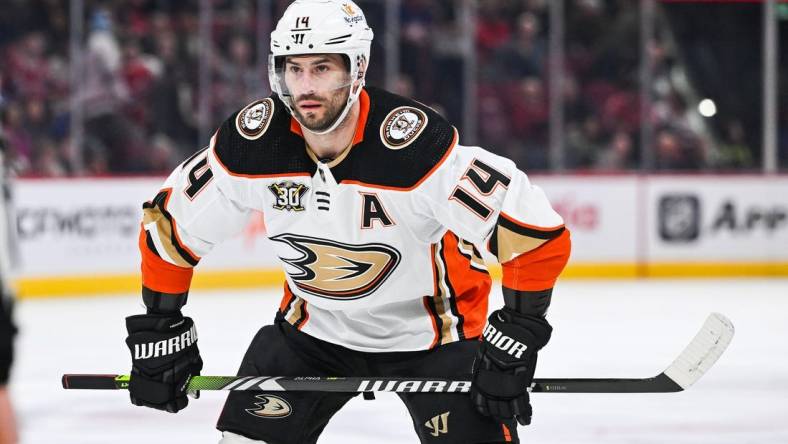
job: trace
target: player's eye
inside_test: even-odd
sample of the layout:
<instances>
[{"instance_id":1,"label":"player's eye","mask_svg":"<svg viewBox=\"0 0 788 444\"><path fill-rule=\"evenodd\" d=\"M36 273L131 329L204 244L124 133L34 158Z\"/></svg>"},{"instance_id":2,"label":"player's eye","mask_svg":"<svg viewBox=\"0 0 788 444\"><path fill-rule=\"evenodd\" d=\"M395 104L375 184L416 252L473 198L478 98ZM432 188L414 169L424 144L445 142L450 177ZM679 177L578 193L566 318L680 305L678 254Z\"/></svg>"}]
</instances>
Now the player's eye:
<instances>
[{"instance_id":1,"label":"player's eye","mask_svg":"<svg viewBox=\"0 0 788 444\"><path fill-rule=\"evenodd\" d=\"M319 65L315 68L318 73L324 73L329 71L330 69L331 68L327 65Z\"/></svg>"},{"instance_id":2,"label":"player's eye","mask_svg":"<svg viewBox=\"0 0 788 444\"><path fill-rule=\"evenodd\" d=\"M289 65L288 70L292 73L297 73L301 72L301 68L299 66L295 65Z\"/></svg>"}]
</instances>

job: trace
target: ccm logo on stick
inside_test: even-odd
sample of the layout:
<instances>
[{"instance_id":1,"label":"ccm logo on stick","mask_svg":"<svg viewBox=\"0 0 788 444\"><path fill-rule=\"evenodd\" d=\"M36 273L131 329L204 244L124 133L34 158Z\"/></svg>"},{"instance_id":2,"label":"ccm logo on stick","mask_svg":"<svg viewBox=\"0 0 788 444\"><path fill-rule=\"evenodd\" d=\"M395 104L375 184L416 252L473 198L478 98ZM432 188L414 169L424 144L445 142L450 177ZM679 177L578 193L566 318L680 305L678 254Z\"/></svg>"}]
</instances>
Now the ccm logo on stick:
<instances>
[{"instance_id":1,"label":"ccm logo on stick","mask_svg":"<svg viewBox=\"0 0 788 444\"><path fill-rule=\"evenodd\" d=\"M515 340L508 336L504 335L493 326L488 324L485 329L483 335L486 340L498 348L517 358L521 358L524 351L527 350L527 345Z\"/></svg>"}]
</instances>

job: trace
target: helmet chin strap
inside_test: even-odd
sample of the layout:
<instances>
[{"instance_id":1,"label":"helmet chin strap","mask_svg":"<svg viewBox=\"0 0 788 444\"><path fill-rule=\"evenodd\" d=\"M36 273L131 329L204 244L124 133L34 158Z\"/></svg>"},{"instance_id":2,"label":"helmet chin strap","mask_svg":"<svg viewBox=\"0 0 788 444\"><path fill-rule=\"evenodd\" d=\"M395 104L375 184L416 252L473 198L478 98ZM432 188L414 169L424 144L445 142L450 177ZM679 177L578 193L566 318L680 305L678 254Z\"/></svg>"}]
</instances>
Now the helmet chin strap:
<instances>
[{"instance_id":1,"label":"helmet chin strap","mask_svg":"<svg viewBox=\"0 0 788 444\"><path fill-rule=\"evenodd\" d=\"M291 113L301 126L303 130L309 131L311 133L317 135L324 135L333 131L344 121L353 105L357 101L361 91L365 83L365 79L362 79L359 85L356 93L350 94L345 106L342 111L334 121L330 127L325 130L319 131L311 130L297 117L295 112Z\"/></svg>"}]
</instances>

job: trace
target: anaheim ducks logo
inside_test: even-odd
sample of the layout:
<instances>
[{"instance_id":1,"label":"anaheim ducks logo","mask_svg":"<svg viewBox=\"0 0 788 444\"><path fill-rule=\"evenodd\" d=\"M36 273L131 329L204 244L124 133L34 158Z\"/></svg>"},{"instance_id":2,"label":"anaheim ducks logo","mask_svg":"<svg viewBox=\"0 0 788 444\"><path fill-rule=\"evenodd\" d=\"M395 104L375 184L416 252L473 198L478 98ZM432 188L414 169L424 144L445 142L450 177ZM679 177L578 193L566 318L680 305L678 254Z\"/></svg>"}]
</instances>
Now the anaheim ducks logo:
<instances>
[{"instance_id":1,"label":"anaheim ducks logo","mask_svg":"<svg viewBox=\"0 0 788 444\"><path fill-rule=\"evenodd\" d=\"M236 117L236 127L239 133L245 138L251 140L256 140L265 133L269 126L274 109L274 103L272 99L266 98L252 103L238 113Z\"/></svg>"},{"instance_id":2,"label":"anaheim ducks logo","mask_svg":"<svg viewBox=\"0 0 788 444\"><path fill-rule=\"evenodd\" d=\"M413 107L404 106L395 109L388 114L381 126L381 139L388 148L396 150L404 148L414 141L419 136L426 126L428 121L427 115L421 110Z\"/></svg>"},{"instance_id":3,"label":"anaheim ducks logo","mask_svg":"<svg viewBox=\"0 0 788 444\"><path fill-rule=\"evenodd\" d=\"M246 412L258 417L265 418L282 418L288 416L292 413L292 407L287 401L280 397L272 395L263 394L255 396L260 402L255 403L256 408L246 409Z\"/></svg>"},{"instance_id":4,"label":"anaheim ducks logo","mask_svg":"<svg viewBox=\"0 0 788 444\"><path fill-rule=\"evenodd\" d=\"M398 266L401 256L399 252L392 247L377 243L358 245L351 245L329 240L285 233L270 238L275 241L287 244L302 255L296 258L279 258L284 262L291 266L287 271L296 286L301 290L310 294L331 299L350 300L361 298L370 294L382 285Z\"/></svg>"}]
</instances>

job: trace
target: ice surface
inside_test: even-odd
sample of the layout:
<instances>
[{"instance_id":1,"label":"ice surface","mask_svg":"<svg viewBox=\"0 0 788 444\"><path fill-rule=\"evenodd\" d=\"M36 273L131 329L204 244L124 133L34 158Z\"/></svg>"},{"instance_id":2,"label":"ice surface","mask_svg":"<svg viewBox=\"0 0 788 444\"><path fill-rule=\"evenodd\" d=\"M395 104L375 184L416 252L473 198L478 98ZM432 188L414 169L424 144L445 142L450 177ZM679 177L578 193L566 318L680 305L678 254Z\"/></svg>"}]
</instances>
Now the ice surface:
<instances>
[{"instance_id":1,"label":"ice surface","mask_svg":"<svg viewBox=\"0 0 788 444\"><path fill-rule=\"evenodd\" d=\"M551 343L541 354L537 377L648 377L663 371L686 346L711 311L727 314L737 328L729 349L701 380L687 391L673 394L533 394L535 414L532 426L520 428L521 440L527 443L663 444L706 443L710 444L788 443L788 280L751 280L601 281L570 281L558 285L549 316L555 330ZM124 391L66 391L60 388L61 373L128 373L129 360L125 342L124 315L143 312L138 295L19 301L18 320L22 330L11 389L21 426L22 444L214 444L219 440L214 425L226 394L204 391L201 398L176 415L131 406ZM205 367L202 374L233 375L249 340L259 327L272 321L279 299L279 291L263 290L242 292L193 292L185 312L196 320ZM396 395L379 394L376 401L353 400L331 421L319 443L417 443L411 421ZM500 293L495 293L491 307L500 305Z\"/></svg>"}]
</instances>

